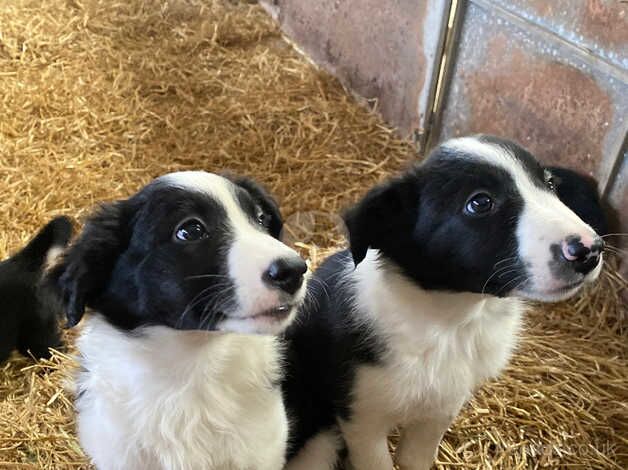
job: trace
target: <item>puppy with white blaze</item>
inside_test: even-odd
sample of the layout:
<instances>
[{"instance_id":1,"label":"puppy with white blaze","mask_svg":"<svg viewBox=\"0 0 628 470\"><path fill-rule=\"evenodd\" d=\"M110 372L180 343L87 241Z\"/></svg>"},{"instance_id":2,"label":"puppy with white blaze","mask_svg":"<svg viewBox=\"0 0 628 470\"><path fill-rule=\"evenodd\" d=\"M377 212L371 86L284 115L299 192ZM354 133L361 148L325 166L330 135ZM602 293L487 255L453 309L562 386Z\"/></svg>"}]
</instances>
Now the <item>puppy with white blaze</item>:
<instances>
[{"instance_id":1,"label":"puppy with white blaze","mask_svg":"<svg viewBox=\"0 0 628 470\"><path fill-rule=\"evenodd\" d=\"M390 470L394 465L387 446L387 434L398 425L402 432L395 458L401 470L426 470L432 465L441 437L478 385L502 372L515 348L527 300L558 301L574 295L585 283L596 279L602 267L603 242L599 236L559 200L554 191L552 175L525 150L510 142L485 135L450 140L435 149L424 163L373 189L345 215L351 249L330 256L315 273L309 288L314 301L305 304L299 318L286 332L288 366L283 386L292 427L288 470L335 469L345 449L350 465L357 470Z\"/></svg>"},{"instance_id":2,"label":"puppy with white blaze","mask_svg":"<svg viewBox=\"0 0 628 470\"><path fill-rule=\"evenodd\" d=\"M160 177L128 199L104 205L87 220L84 230L49 276L49 281L62 295L70 327L80 322L86 308L92 309L78 340L80 368L77 387L78 432L81 445L99 469L162 469L279 470L284 464L289 429L281 392L281 349L276 336L291 322L305 294L307 266L297 253L277 240L283 224L276 203L258 185L247 179L230 179L203 172L180 172Z\"/></svg>"}]
</instances>

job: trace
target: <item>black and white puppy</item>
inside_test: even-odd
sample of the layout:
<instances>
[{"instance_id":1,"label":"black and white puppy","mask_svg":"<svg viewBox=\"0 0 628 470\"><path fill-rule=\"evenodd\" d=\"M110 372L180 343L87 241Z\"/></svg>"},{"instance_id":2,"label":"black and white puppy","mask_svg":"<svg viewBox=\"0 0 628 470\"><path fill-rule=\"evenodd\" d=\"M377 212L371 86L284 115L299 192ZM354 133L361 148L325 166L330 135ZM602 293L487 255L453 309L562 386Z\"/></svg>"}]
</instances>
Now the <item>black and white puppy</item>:
<instances>
[{"instance_id":1,"label":"black and white puppy","mask_svg":"<svg viewBox=\"0 0 628 470\"><path fill-rule=\"evenodd\" d=\"M61 307L54 296L49 291L39 288L43 270L67 244L72 234L72 224L67 217L57 217L50 222L20 251L8 259L0 263L0 297L2 304L0 315L0 362L4 362L15 348L24 355L32 354L36 358L49 357L49 348L61 346L58 321Z\"/></svg>"},{"instance_id":2,"label":"black and white puppy","mask_svg":"<svg viewBox=\"0 0 628 470\"><path fill-rule=\"evenodd\" d=\"M339 450L346 445L350 462L356 470L391 470L393 463L387 445L387 434L398 425L404 430L395 457L401 469L424 470L431 466L441 437L475 388L504 369L516 345L526 299L555 302L573 296L586 282L594 280L601 270L603 242L594 231L560 201L554 191L552 176L527 151L512 143L485 135L451 140L436 148L428 159L397 178L375 188L346 214L351 249L329 257L315 273L310 289L314 299L286 334L288 368L284 386L287 408L294 424L288 470L331 469L337 464Z\"/></svg>"},{"instance_id":3,"label":"black and white puppy","mask_svg":"<svg viewBox=\"0 0 628 470\"><path fill-rule=\"evenodd\" d=\"M280 352L275 335L289 324L305 294L306 265L297 253L277 240L283 223L276 204L260 187L248 180L227 178L203 172L180 172L160 177L128 199L104 205L88 220L79 238L67 251L61 263L51 271L51 281L56 284L64 300L70 326L78 323L88 306L95 313L87 319L78 341L81 369L78 378L77 418L80 443L99 469L280 469L284 465L288 428L280 387Z\"/></svg>"}]
</instances>

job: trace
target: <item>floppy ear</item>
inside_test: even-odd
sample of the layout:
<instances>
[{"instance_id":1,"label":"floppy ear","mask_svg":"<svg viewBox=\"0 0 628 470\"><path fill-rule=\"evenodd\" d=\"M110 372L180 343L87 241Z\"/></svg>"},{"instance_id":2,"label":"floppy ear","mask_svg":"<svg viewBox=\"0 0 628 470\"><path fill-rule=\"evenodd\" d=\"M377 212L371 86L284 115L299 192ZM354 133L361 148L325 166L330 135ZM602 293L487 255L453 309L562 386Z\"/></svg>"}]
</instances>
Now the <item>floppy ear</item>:
<instances>
[{"instance_id":1,"label":"floppy ear","mask_svg":"<svg viewBox=\"0 0 628 470\"><path fill-rule=\"evenodd\" d=\"M234 175L224 175L231 181L248 192L252 198L262 209L269 219L267 225L270 234L275 238L279 238L283 224L283 220L277 203L273 197L269 193L266 189L251 179Z\"/></svg>"},{"instance_id":2,"label":"floppy ear","mask_svg":"<svg viewBox=\"0 0 628 470\"><path fill-rule=\"evenodd\" d=\"M47 260L47 256L53 248L63 249L68 243L73 233L72 221L68 218L63 216L59 216L47 223L31 240L20 252L13 256L13 259L30 271L40 271L44 266Z\"/></svg>"},{"instance_id":3,"label":"floppy ear","mask_svg":"<svg viewBox=\"0 0 628 470\"><path fill-rule=\"evenodd\" d=\"M416 217L411 213L411 208L415 207L413 193L411 184L405 181L397 179L383 185L377 186L369 191L365 197L345 213L343 218L347 227L351 253L356 266L364 259L369 248L381 248L394 233L404 229L404 225L413 224Z\"/></svg>"},{"instance_id":4,"label":"floppy ear","mask_svg":"<svg viewBox=\"0 0 628 470\"><path fill-rule=\"evenodd\" d=\"M126 248L129 238L127 231L127 224L123 209L125 201L105 204L88 219L80 236L66 251L61 261L47 273L45 282L60 298L66 313L68 327L75 326L81 319L87 306L103 291L107 284L112 271L119 256Z\"/></svg>"}]
</instances>

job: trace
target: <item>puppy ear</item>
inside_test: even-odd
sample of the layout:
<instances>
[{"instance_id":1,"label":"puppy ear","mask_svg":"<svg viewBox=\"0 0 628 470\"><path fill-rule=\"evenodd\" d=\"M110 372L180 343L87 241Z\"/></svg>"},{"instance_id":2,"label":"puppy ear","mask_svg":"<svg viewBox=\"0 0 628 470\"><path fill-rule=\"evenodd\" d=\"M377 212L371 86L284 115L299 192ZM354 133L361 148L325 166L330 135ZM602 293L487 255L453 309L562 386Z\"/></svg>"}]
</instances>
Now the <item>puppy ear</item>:
<instances>
[{"instance_id":1,"label":"puppy ear","mask_svg":"<svg viewBox=\"0 0 628 470\"><path fill-rule=\"evenodd\" d=\"M66 251L61 261L46 274L45 284L51 287L61 300L67 317L67 326L72 327L79 323L87 306L105 289L112 271L119 256L126 248L129 238L124 207L125 201L121 201L104 205L88 219L80 236Z\"/></svg>"},{"instance_id":2,"label":"puppy ear","mask_svg":"<svg viewBox=\"0 0 628 470\"><path fill-rule=\"evenodd\" d=\"M398 179L376 187L369 191L365 197L345 213L343 218L347 227L351 253L356 266L364 259L369 248L381 248L395 231L402 231L404 225L413 224L416 217L410 213L411 207L416 207L413 201L418 203L418 197L413 196L414 192L410 183Z\"/></svg>"},{"instance_id":3,"label":"puppy ear","mask_svg":"<svg viewBox=\"0 0 628 470\"><path fill-rule=\"evenodd\" d=\"M23 249L13 257L15 261L21 264L26 269L30 271L40 271L48 260L46 259L53 248L62 249L68 244L73 232L72 222L68 217L60 216L52 220L42 228L39 231Z\"/></svg>"},{"instance_id":4,"label":"puppy ear","mask_svg":"<svg viewBox=\"0 0 628 470\"><path fill-rule=\"evenodd\" d=\"M273 197L269 193L266 189L251 179L234 175L225 175L228 179L236 185L247 191L255 202L261 207L267 217L267 226L270 234L275 238L279 238L283 224L283 220L277 203Z\"/></svg>"}]
</instances>

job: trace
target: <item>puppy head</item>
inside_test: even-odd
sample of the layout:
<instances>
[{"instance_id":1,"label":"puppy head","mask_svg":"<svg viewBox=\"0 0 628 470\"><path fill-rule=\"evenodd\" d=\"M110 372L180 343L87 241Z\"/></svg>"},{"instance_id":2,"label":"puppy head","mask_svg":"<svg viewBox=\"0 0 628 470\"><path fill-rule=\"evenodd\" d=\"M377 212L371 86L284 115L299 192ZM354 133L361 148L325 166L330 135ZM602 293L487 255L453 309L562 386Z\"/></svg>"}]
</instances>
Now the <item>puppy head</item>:
<instances>
[{"instance_id":1,"label":"puppy head","mask_svg":"<svg viewBox=\"0 0 628 470\"><path fill-rule=\"evenodd\" d=\"M525 150L510 142L487 136L478 136L450 140L435 149L427 160L399 177L370 191L362 201L347 213L346 220L350 236L351 249L356 265L364 258L368 248L378 249L382 256L392 261L407 275L424 288L465 292L487 293L500 296L510 295L545 301L555 301L574 295L584 282L594 280L601 271L603 242L594 231L560 201L554 191L552 176Z\"/></svg>"},{"instance_id":2,"label":"puppy head","mask_svg":"<svg viewBox=\"0 0 628 470\"><path fill-rule=\"evenodd\" d=\"M163 325L173 328L230 331L245 333L275 333L287 326L304 296L306 264L294 251L277 240L283 224L277 206L264 190L250 180L239 178L230 179L203 172L179 172L160 177L128 199L104 205L89 218L79 238L67 251L61 263L54 267L49 276L63 297L69 325L78 323L87 307L92 307L118 328L131 329L147 325Z\"/></svg>"}]
</instances>

